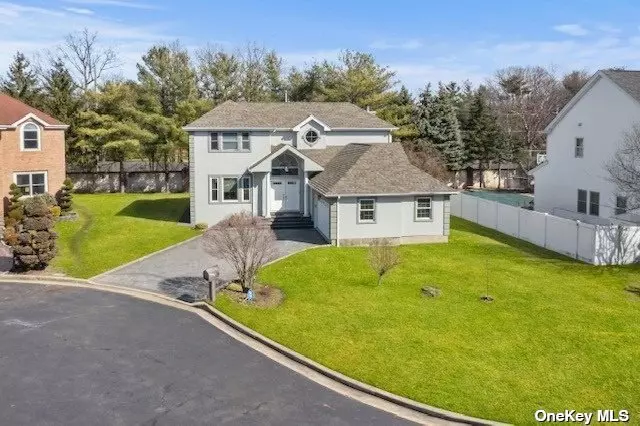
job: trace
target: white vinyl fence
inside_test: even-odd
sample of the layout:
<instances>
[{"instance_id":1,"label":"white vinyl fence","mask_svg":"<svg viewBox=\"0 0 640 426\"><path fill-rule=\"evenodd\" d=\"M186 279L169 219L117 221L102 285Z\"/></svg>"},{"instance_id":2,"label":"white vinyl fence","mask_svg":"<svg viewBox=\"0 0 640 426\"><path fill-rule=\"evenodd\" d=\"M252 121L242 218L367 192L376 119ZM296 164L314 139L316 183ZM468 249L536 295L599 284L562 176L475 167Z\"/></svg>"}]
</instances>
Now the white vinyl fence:
<instances>
[{"instance_id":1,"label":"white vinyl fence","mask_svg":"<svg viewBox=\"0 0 640 426\"><path fill-rule=\"evenodd\" d=\"M640 226L595 225L516 207L465 194L458 194L451 197L451 214L556 252L596 265L626 264L640 262Z\"/></svg>"}]
</instances>

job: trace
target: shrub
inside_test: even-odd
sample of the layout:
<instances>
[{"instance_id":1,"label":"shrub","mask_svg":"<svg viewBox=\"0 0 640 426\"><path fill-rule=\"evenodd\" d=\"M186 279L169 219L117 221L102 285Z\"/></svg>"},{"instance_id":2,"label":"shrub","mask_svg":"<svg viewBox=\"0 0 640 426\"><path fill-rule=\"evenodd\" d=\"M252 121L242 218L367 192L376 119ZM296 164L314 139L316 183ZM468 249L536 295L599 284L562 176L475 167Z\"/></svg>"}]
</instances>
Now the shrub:
<instances>
[{"instance_id":1,"label":"shrub","mask_svg":"<svg viewBox=\"0 0 640 426\"><path fill-rule=\"evenodd\" d=\"M52 216L55 218L53 219L60 217L61 213L61 207L59 206L51 206L49 209L52 214Z\"/></svg>"},{"instance_id":2,"label":"shrub","mask_svg":"<svg viewBox=\"0 0 640 426\"><path fill-rule=\"evenodd\" d=\"M247 213L238 213L230 216L208 229L203 236L203 246L206 252L214 257L223 259L229 262L234 269L244 292L252 288L259 268L277 255L276 234L259 219Z\"/></svg>"},{"instance_id":3,"label":"shrub","mask_svg":"<svg viewBox=\"0 0 640 426\"><path fill-rule=\"evenodd\" d=\"M204 230L208 228L208 224L206 223L200 222L202 223L197 223L194 225L194 229L197 230Z\"/></svg>"},{"instance_id":4,"label":"shrub","mask_svg":"<svg viewBox=\"0 0 640 426\"><path fill-rule=\"evenodd\" d=\"M23 194L20 188L14 183L10 184L9 199L9 203L8 208L6 213L6 217L13 219L16 221L20 221L23 216L23 210L22 205L21 198Z\"/></svg>"},{"instance_id":5,"label":"shrub","mask_svg":"<svg viewBox=\"0 0 640 426\"><path fill-rule=\"evenodd\" d=\"M57 235L53 230L54 223L51 202L53 197L42 194L22 200L22 207L24 211L23 219L5 232L5 241L13 247L14 267L19 270L42 269L53 259L56 253L56 247L55 242Z\"/></svg>"},{"instance_id":6,"label":"shrub","mask_svg":"<svg viewBox=\"0 0 640 426\"><path fill-rule=\"evenodd\" d=\"M377 284L379 285L382 281L383 277L392 269L399 264L399 256L395 247L386 239L376 239L369 245L369 262L371 267L378 277Z\"/></svg>"},{"instance_id":7,"label":"shrub","mask_svg":"<svg viewBox=\"0 0 640 426\"><path fill-rule=\"evenodd\" d=\"M72 210L72 202L73 182L68 178L64 180L63 185L60 190L58 194L58 204L60 207L62 212L67 213Z\"/></svg>"}]
</instances>

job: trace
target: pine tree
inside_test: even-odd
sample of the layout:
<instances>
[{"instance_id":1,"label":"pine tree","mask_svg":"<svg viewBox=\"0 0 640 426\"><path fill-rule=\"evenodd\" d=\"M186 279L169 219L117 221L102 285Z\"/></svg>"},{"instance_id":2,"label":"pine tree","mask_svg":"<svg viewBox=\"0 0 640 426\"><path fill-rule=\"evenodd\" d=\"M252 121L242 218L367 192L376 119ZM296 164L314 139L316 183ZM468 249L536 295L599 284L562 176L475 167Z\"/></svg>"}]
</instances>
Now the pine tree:
<instances>
[{"instance_id":1,"label":"pine tree","mask_svg":"<svg viewBox=\"0 0 640 426\"><path fill-rule=\"evenodd\" d=\"M0 78L0 91L1 91L34 107L39 107L40 99L40 88L36 72L32 69L31 64L24 54L18 51L14 57L12 64L10 66L5 78Z\"/></svg>"},{"instance_id":2,"label":"pine tree","mask_svg":"<svg viewBox=\"0 0 640 426\"><path fill-rule=\"evenodd\" d=\"M61 59L57 59L52 63L51 68L46 73L44 77L43 92L43 106L44 110L54 117L66 124L72 125L80 106L80 100L76 93L77 88L70 73ZM69 138L69 130L65 135Z\"/></svg>"},{"instance_id":3,"label":"pine tree","mask_svg":"<svg viewBox=\"0 0 640 426\"><path fill-rule=\"evenodd\" d=\"M58 204L61 209L62 213L67 213L71 212L73 195L72 194L74 185L70 178L66 178L63 183L63 185L60 190L57 198Z\"/></svg>"}]
</instances>

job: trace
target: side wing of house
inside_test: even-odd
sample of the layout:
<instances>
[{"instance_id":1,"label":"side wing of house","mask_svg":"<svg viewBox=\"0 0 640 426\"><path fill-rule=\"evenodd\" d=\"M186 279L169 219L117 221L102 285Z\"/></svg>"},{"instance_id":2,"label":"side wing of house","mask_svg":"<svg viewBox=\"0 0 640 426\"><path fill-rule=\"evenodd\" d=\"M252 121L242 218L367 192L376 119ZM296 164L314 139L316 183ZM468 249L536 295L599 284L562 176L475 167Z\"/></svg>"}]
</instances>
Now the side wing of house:
<instances>
[{"instance_id":1,"label":"side wing of house","mask_svg":"<svg viewBox=\"0 0 640 426\"><path fill-rule=\"evenodd\" d=\"M534 169L535 187L535 210L577 219L586 218L590 215L606 218L614 215L617 195L615 184L611 183L605 166L617 150L626 132L635 124L640 122L640 104L616 84L603 75L595 75L595 80L589 88L557 122L547 135L547 164Z\"/></svg>"}]
</instances>

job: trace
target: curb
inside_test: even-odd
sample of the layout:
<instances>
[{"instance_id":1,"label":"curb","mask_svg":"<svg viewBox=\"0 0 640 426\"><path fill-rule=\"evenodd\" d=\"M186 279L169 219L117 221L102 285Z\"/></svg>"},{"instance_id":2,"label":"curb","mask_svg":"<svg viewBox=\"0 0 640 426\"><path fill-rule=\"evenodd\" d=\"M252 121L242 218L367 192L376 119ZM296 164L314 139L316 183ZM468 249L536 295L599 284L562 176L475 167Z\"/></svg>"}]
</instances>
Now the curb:
<instances>
[{"instance_id":1,"label":"curb","mask_svg":"<svg viewBox=\"0 0 640 426\"><path fill-rule=\"evenodd\" d=\"M86 279L90 281L101 278L103 276L118 271L134 264L138 263L158 254L165 252L200 238L203 235L201 234L175 244L169 246L154 252L150 253L126 263Z\"/></svg>"},{"instance_id":2,"label":"curb","mask_svg":"<svg viewBox=\"0 0 640 426\"><path fill-rule=\"evenodd\" d=\"M64 285L122 294L192 312L203 311L230 328L251 341L274 351L297 364L307 368L327 379L353 390L417 413L446 421L470 425L481 425L500 426L508 424L467 416L424 404L383 390L356 380L328 368L270 339L232 319L206 302L189 303L155 292L105 284L96 283L89 280L44 275L34 276L0 275L0 283L22 282L28 284L55 285ZM272 357L222 329L221 330L253 349L273 359ZM373 403L367 403L377 408L389 412L393 412ZM300 373L308 379L317 381L307 375ZM289 365L279 362L291 370L293 368ZM213 322L209 321L211 325L216 326Z\"/></svg>"},{"instance_id":3,"label":"curb","mask_svg":"<svg viewBox=\"0 0 640 426\"><path fill-rule=\"evenodd\" d=\"M270 339L232 319L206 302L194 302L192 306L205 310L221 321L240 332L285 356L286 357L346 386L356 390L415 411L445 420L472 425L486 425L497 426L506 424L464 415L431 406L403 397L399 396L351 378L324 366Z\"/></svg>"}]
</instances>

